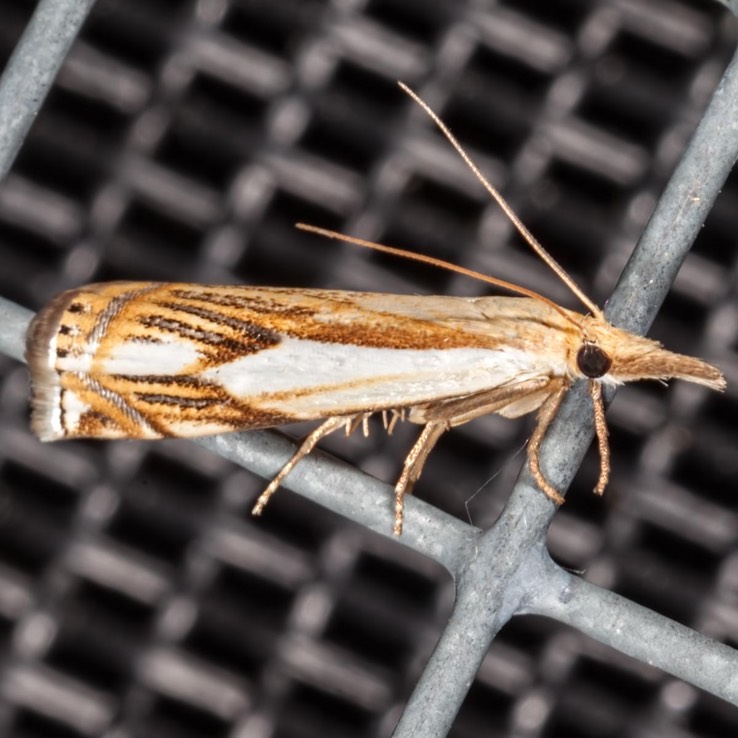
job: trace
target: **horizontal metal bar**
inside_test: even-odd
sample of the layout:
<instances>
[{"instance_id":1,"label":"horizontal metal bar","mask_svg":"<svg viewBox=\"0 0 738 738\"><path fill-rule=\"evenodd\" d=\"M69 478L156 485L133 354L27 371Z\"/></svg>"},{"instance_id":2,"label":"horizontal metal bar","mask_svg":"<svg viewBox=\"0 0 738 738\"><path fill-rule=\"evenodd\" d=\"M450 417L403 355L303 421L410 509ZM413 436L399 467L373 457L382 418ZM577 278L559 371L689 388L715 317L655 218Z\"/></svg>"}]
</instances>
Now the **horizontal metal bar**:
<instances>
[{"instance_id":1,"label":"horizontal metal bar","mask_svg":"<svg viewBox=\"0 0 738 738\"><path fill-rule=\"evenodd\" d=\"M533 559L539 566L539 570L531 579L537 586L529 588L530 600L524 611L530 614L539 614L554 618L623 653L662 670L738 706L738 651L612 592L605 590L563 570L545 555Z\"/></svg>"}]
</instances>

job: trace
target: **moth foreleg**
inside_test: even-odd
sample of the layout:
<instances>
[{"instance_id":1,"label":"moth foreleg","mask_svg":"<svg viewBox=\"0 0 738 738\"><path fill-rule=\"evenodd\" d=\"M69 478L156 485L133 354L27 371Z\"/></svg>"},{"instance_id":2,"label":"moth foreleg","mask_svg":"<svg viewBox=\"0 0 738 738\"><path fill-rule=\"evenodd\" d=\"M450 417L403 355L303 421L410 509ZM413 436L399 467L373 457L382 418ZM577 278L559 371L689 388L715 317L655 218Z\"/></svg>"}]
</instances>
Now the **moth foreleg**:
<instances>
[{"instance_id":1,"label":"moth foreleg","mask_svg":"<svg viewBox=\"0 0 738 738\"><path fill-rule=\"evenodd\" d=\"M600 472L598 482L594 490L595 494L602 495L608 483L610 470L610 452L608 440L608 429L605 417L605 410L602 395L602 388L600 383L590 379L589 386L593 404L594 421L600 457Z\"/></svg>"},{"instance_id":2,"label":"moth foreleg","mask_svg":"<svg viewBox=\"0 0 738 738\"><path fill-rule=\"evenodd\" d=\"M300 461L311 452L320 440L341 427L352 428L356 422L361 423L361 416L354 417L336 416L328 419L309 434L286 464L282 468L258 498L252 510L252 515L260 516L271 497L283 482L285 478Z\"/></svg>"},{"instance_id":3,"label":"moth foreleg","mask_svg":"<svg viewBox=\"0 0 738 738\"><path fill-rule=\"evenodd\" d=\"M551 380L551 393L542 404L538 412L536 426L528 444L529 468L534 479L542 492L550 499L558 505L563 504L564 498L545 478L540 469L540 446L547 430L557 413L563 399L569 388L569 382L564 378L556 378Z\"/></svg>"}]
</instances>

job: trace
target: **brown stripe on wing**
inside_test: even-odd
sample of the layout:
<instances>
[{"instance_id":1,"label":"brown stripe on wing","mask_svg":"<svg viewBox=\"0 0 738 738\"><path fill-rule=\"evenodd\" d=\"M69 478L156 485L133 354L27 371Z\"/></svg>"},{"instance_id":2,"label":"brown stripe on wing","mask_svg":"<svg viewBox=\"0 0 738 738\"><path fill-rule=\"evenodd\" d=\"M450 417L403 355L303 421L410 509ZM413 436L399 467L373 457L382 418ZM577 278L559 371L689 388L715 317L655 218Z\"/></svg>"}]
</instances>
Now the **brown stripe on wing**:
<instances>
[{"instance_id":1,"label":"brown stripe on wing","mask_svg":"<svg viewBox=\"0 0 738 738\"><path fill-rule=\"evenodd\" d=\"M152 377L104 375L93 377L65 372L60 376L65 391L74 392L89 408L81 417L76 428L69 427L65 438L95 437L100 438L153 438L203 435L245 429L263 428L292 422L296 419L286 414L267 410L233 397L219 386L200 381L195 377Z\"/></svg>"},{"instance_id":2,"label":"brown stripe on wing","mask_svg":"<svg viewBox=\"0 0 738 738\"><path fill-rule=\"evenodd\" d=\"M229 287L225 286L190 285L178 284L171 287L170 294L178 299L208 304L213 306L259 313L289 315L296 318L302 316L313 316L316 312L315 304L307 305L304 301L305 296L317 294L336 294L329 291L305 290L294 288L262 288L238 286Z\"/></svg>"},{"instance_id":3,"label":"brown stripe on wing","mask_svg":"<svg viewBox=\"0 0 738 738\"><path fill-rule=\"evenodd\" d=\"M292 422L297 419L288 414L266 409L249 400L235 397L218 384L202 380L195 376L152 377L130 376L111 376L104 379L106 385L114 388L119 395L126 398L127 404L137 412L154 421L163 431L162 435L179 435L178 425L218 427L220 431L267 427ZM194 429L189 435L195 434Z\"/></svg>"},{"instance_id":4,"label":"brown stripe on wing","mask_svg":"<svg viewBox=\"0 0 738 738\"><path fill-rule=\"evenodd\" d=\"M216 365L230 362L241 357L267 349L279 344L280 340L279 336L268 331L260 330L258 326L250 326L242 321L243 325L239 329L223 324L219 327L212 325L204 325L202 320L189 321L174 319L154 313L138 317L138 322L147 329L154 329L163 333L174 335L196 344L204 365ZM149 335L146 340L152 340Z\"/></svg>"},{"instance_id":5,"label":"brown stripe on wing","mask_svg":"<svg viewBox=\"0 0 738 738\"><path fill-rule=\"evenodd\" d=\"M112 324L131 302L139 300L149 293L158 289L159 285L155 283L130 283L131 289L123 291L110 298L107 302L103 303L101 309L95 315L95 321L92 329L86 337L91 349L96 348L106 337ZM99 294L104 294L102 289ZM84 307L89 307L89 304Z\"/></svg>"},{"instance_id":6,"label":"brown stripe on wing","mask_svg":"<svg viewBox=\"0 0 738 738\"><path fill-rule=\"evenodd\" d=\"M280 336L256 322L220 310L216 311L197 304L173 300L171 286L166 284L141 285L129 283L130 290L125 294L112 294L108 304L99 307L100 325L104 314L106 329L99 341L100 350L96 356L101 368L106 357L115 355L117 348L126 343L156 343L182 339L186 343L193 344L200 356L199 367L188 367L189 371L232 361L236 359L278 345ZM137 291L136 287L143 287L141 294L131 297ZM120 291L120 285L114 285L116 293Z\"/></svg>"},{"instance_id":7,"label":"brown stripe on wing","mask_svg":"<svg viewBox=\"0 0 738 738\"><path fill-rule=\"evenodd\" d=\"M464 331L462 321L454 325L444 325L439 322L393 313L391 300L396 296L374 296L384 298L382 309L363 307L359 301L365 294L324 290L299 290L276 288L255 288L179 285L170 285L164 294L158 293L152 299L163 306L168 295L176 297L183 302L166 303L175 310L191 310L193 306L212 311L208 319L220 320L223 325L254 325L268 334L289 336L300 339L365 347L412 349L491 348L499 344L499 337Z\"/></svg>"},{"instance_id":8,"label":"brown stripe on wing","mask_svg":"<svg viewBox=\"0 0 738 738\"><path fill-rule=\"evenodd\" d=\"M241 398L231 394L219 384L203 380L196 375L163 376L130 376L106 375L98 378L107 393L119 397L133 413L140 416L162 436L191 436L227 431L263 428L295 422L315 420L334 415L347 416L402 408L395 398L392 404L359 402L354 405L335 403L321 404L320 400L338 397L353 385L365 386L365 382L348 382L297 389L264 393L251 397ZM314 399L306 406L298 401L303 398Z\"/></svg>"},{"instance_id":9,"label":"brown stripe on wing","mask_svg":"<svg viewBox=\"0 0 738 738\"><path fill-rule=\"evenodd\" d=\"M234 315L186 303L156 300L155 304L157 311L148 316L143 316L139 319L143 324L174 332L186 338L208 346L211 359L226 362L276 346L281 340L279 334L255 321L250 321ZM170 327L158 316L165 311L181 316L179 320L172 320Z\"/></svg>"}]
</instances>

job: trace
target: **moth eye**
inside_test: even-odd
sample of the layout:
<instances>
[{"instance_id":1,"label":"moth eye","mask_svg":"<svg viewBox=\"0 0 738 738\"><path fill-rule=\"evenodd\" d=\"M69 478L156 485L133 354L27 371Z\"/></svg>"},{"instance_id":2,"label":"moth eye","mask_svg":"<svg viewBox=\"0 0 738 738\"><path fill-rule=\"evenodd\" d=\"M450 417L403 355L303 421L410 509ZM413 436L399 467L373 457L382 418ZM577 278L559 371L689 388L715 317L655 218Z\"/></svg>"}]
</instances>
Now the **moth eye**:
<instances>
[{"instance_id":1,"label":"moth eye","mask_svg":"<svg viewBox=\"0 0 738 738\"><path fill-rule=\"evenodd\" d=\"M584 343L579 349L577 353L577 365L580 371L587 377L593 379L599 378L605 375L611 367L612 361L608 354L595 344L589 343Z\"/></svg>"}]
</instances>

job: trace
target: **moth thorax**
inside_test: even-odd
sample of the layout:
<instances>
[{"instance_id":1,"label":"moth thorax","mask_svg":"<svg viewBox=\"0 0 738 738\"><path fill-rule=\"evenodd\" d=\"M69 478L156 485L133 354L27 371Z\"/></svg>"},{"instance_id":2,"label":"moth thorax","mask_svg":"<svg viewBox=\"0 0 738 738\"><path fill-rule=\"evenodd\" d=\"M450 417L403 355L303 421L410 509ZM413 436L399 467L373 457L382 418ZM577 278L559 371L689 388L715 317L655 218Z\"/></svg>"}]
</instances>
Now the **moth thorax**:
<instances>
[{"instance_id":1,"label":"moth thorax","mask_svg":"<svg viewBox=\"0 0 738 738\"><path fill-rule=\"evenodd\" d=\"M579 349L577 353L577 366L583 375L591 379L596 379L605 375L610 369L612 364L612 360L608 354L601 348L595 344L591 343L584 343Z\"/></svg>"}]
</instances>

